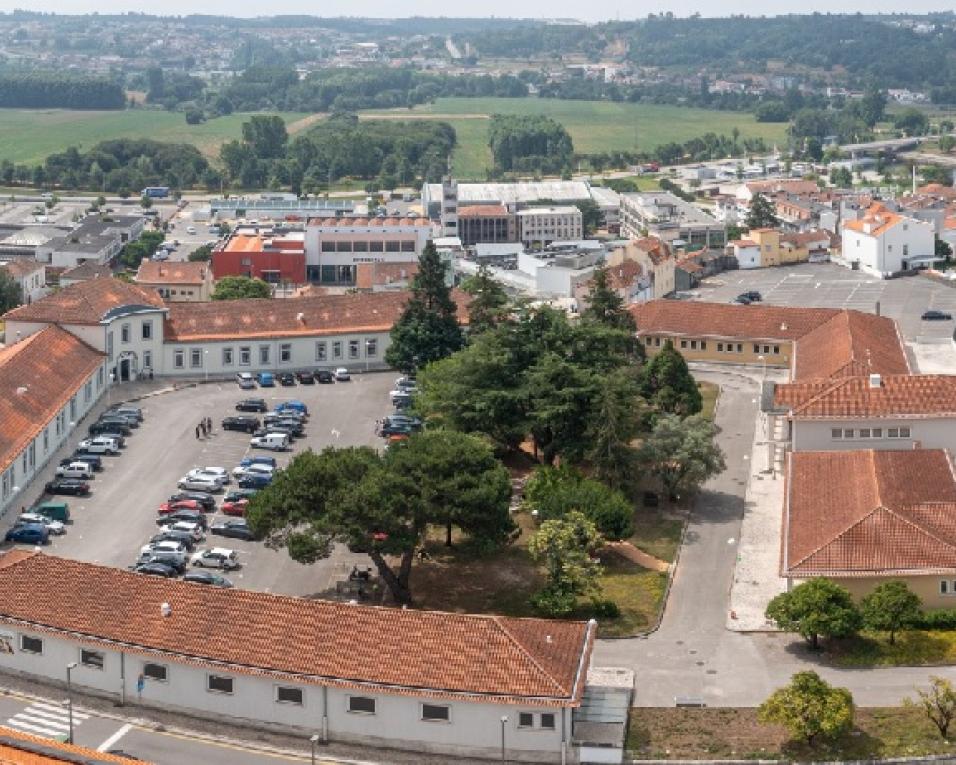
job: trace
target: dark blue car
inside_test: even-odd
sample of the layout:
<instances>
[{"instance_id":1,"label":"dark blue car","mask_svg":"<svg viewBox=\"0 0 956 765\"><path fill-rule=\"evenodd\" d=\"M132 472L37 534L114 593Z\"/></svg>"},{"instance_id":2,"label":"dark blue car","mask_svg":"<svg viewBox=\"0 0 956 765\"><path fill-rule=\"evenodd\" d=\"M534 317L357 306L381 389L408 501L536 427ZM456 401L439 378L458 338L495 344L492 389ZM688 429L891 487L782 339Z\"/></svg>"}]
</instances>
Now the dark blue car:
<instances>
[{"instance_id":1,"label":"dark blue car","mask_svg":"<svg viewBox=\"0 0 956 765\"><path fill-rule=\"evenodd\" d=\"M259 489L267 487L271 483L272 477L269 475L247 474L238 479L238 486L242 489Z\"/></svg>"},{"instance_id":2,"label":"dark blue car","mask_svg":"<svg viewBox=\"0 0 956 765\"><path fill-rule=\"evenodd\" d=\"M5 537L6 541L27 544L40 544L45 545L49 543L49 533L45 527L38 524L25 524L25 525L14 527L7 532Z\"/></svg>"}]
</instances>

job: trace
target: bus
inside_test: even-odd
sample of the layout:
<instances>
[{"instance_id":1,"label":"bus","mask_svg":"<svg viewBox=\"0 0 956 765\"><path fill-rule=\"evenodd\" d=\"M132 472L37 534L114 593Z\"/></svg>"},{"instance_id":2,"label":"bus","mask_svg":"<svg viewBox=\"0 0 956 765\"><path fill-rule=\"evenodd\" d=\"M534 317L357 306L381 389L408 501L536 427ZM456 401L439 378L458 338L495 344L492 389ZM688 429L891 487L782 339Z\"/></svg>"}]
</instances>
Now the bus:
<instances>
[{"instance_id":1,"label":"bus","mask_svg":"<svg viewBox=\"0 0 956 765\"><path fill-rule=\"evenodd\" d=\"M142 190L141 196L158 199L167 198L169 195L170 191L169 187L161 186L155 187L147 187Z\"/></svg>"}]
</instances>

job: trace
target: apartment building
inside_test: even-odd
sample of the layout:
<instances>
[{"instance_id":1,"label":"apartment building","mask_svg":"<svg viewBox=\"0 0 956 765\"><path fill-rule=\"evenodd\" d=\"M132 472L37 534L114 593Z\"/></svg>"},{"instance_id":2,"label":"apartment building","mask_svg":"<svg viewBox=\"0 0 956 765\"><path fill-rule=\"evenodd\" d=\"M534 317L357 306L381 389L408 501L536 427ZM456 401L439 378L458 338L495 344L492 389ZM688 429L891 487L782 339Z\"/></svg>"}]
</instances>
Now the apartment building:
<instances>
[{"instance_id":1,"label":"apartment building","mask_svg":"<svg viewBox=\"0 0 956 765\"><path fill-rule=\"evenodd\" d=\"M518 237L522 244L528 249L542 249L556 241L578 241L583 239L583 217L581 211L577 206L569 206L533 207L517 211Z\"/></svg>"},{"instance_id":2,"label":"apartment building","mask_svg":"<svg viewBox=\"0 0 956 765\"><path fill-rule=\"evenodd\" d=\"M481 243L502 243L518 241L517 217L503 205L471 205L458 208L457 216L458 236L463 246L471 246Z\"/></svg>"},{"instance_id":3,"label":"apartment building","mask_svg":"<svg viewBox=\"0 0 956 765\"><path fill-rule=\"evenodd\" d=\"M726 227L703 210L669 192L639 192L621 194L621 235L626 238L636 239L647 236L658 238L670 244L681 242L691 248L723 248L726 241Z\"/></svg>"}]
</instances>

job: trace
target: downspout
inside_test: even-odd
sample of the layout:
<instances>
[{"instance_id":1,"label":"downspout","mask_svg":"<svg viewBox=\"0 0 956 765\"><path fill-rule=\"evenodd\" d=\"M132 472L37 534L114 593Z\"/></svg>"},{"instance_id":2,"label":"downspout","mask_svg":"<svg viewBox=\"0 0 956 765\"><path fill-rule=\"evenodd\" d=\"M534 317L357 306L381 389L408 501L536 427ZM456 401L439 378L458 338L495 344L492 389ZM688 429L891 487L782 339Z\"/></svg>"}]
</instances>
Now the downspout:
<instances>
[{"instance_id":1,"label":"downspout","mask_svg":"<svg viewBox=\"0 0 956 765\"><path fill-rule=\"evenodd\" d=\"M120 652L120 692L119 705L124 707L126 700L126 687L125 664L125 652Z\"/></svg>"},{"instance_id":2,"label":"downspout","mask_svg":"<svg viewBox=\"0 0 956 765\"><path fill-rule=\"evenodd\" d=\"M561 742L560 759L561 765L567 765L567 739L566 722L567 708L563 706L561 713L561 727L562 731L561 738Z\"/></svg>"},{"instance_id":3,"label":"downspout","mask_svg":"<svg viewBox=\"0 0 956 765\"><path fill-rule=\"evenodd\" d=\"M323 745L328 743L328 686L322 686L322 700L323 704L322 723L322 730L321 734Z\"/></svg>"}]
</instances>

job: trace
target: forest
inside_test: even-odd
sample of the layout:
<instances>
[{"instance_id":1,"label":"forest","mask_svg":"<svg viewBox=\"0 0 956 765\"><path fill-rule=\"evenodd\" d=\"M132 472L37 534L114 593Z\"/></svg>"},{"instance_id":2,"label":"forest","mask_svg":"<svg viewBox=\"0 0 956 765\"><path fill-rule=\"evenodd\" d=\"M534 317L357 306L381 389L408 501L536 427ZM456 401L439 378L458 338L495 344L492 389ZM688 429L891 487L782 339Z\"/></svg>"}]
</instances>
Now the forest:
<instances>
[{"instance_id":1,"label":"forest","mask_svg":"<svg viewBox=\"0 0 956 765\"><path fill-rule=\"evenodd\" d=\"M490 146L496 170L502 172L564 173L570 167L573 157L573 146L571 137L565 128L552 118L542 115L525 116L496 114L492 116L488 133Z\"/></svg>"},{"instance_id":2,"label":"forest","mask_svg":"<svg viewBox=\"0 0 956 765\"><path fill-rule=\"evenodd\" d=\"M119 84L108 79L99 77L56 72L34 71L0 71L0 108L57 108L80 109L123 109L126 104L125 93Z\"/></svg>"}]
</instances>

